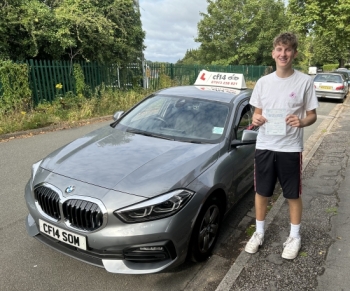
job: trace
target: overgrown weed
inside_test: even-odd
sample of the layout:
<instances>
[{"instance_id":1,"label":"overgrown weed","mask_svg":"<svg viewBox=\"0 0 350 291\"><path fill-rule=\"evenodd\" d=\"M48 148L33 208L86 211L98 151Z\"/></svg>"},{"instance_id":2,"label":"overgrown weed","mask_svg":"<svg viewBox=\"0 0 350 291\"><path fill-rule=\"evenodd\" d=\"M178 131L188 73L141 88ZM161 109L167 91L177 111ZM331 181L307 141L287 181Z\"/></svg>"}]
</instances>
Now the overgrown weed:
<instances>
[{"instance_id":1,"label":"overgrown weed","mask_svg":"<svg viewBox=\"0 0 350 291\"><path fill-rule=\"evenodd\" d=\"M129 109L145 97L154 91L150 89L146 90L142 88L138 88L134 90L113 90L102 85L94 90L96 92L89 92L88 96L84 96L80 93L76 95L71 92L62 95L58 94L53 102L44 102L33 108L32 104L24 104L19 108L15 108L11 111L6 111L6 113L0 115L0 135L10 133L40 128L52 125L57 125L65 123L69 125L82 120L96 117L111 116L117 111L121 110L125 111ZM161 75L161 88L177 85L172 83L170 77ZM248 81L247 88L253 88L256 82Z\"/></svg>"},{"instance_id":2,"label":"overgrown weed","mask_svg":"<svg viewBox=\"0 0 350 291\"><path fill-rule=\"evenodd\" d=\"M99 88L89 99L81 95L74 95L71 91L64 95L58 95L53 102L45 102L40 104L36 107L26 111L22 108L19 110L14 110L0 116L0 134L3 134L39 128L51 125L57 125L63 123L73 124L78 121L91 118L105 116L112 116L116 111L121 110L126 111L150 93L146 90L113 90L105 88Z\"/></svg>"}]
</instances>

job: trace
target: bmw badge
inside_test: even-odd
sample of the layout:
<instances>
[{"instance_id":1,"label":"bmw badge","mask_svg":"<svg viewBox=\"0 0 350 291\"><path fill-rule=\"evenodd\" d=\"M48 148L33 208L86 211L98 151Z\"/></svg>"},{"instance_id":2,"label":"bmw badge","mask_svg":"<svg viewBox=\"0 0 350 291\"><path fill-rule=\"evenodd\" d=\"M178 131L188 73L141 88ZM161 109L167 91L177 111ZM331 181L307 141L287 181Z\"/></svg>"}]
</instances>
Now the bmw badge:
<instances>
[{"instance_id":1,"label":"bmw badge","mask_svg":"<svg viewBox=\"0 0 350 291\"><path fill-rule=\"evenodd\" d=\"M75 187L76 186L68 186L65 190L66 193L72 193L74 191Z\"/></svg>"}]
</instances>

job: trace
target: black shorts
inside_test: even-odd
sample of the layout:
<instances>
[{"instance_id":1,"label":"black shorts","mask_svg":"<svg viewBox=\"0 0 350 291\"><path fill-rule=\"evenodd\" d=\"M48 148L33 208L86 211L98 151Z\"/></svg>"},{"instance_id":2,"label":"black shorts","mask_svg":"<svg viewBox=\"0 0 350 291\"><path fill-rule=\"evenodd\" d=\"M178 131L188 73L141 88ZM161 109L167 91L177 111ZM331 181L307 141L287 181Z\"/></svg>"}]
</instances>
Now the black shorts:
<instances>
[{"instance_id":1,"label":"black shorts","mask_svg":"<svg viewBox=\"0 0 350 291\"><path fill-rule=\"evenodd\" d=\"M283 191L283 196L288 199L296 199L300 197L301 193L301 184L302 162L302 152L278 152L266 150L260 150L256 149L255 154L255 166L254 181L256 193L265 197L271 197L273 194L277 180L279 181Z\"/></svg>"}]
</instances>

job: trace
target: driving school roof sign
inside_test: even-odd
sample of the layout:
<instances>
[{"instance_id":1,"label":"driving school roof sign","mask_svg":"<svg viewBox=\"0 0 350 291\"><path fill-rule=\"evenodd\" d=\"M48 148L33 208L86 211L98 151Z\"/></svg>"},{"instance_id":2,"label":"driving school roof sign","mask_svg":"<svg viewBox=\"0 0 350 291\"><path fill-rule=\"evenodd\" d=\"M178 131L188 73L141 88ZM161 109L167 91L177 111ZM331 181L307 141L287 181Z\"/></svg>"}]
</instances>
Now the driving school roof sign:
<instances>
[{"instance_id":1,"label":"driving school roof sign","mask_svg":"<svg viewBox=\"0 0 350 291\"><path fill-rule=\"evenodd\" d=\"M217 86L238 89L247 89L243 73L242 74L230 73L216 72L212 72L204 70L201 70L196 80L194 85L201 86Z\"/></svg>"}]
</instances>

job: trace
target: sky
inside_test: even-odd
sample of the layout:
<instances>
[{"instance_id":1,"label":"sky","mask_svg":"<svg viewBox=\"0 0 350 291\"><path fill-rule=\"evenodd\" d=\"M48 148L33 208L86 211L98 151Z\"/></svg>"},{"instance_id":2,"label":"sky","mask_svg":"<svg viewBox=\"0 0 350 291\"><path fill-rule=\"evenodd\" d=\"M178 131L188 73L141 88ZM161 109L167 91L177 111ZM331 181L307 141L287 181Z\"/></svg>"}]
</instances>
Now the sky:
<instances>
[{"instance_id":1,"label":"sky","mask_svg":"<svg viewBox=\"0 0 350 291\"><path fill-rule=\"evenodd\" d=\"M174 63L183 58L187 50L198 48L200 44L194 41L197 36L197 25L201 18L200 12L207 13L207 0L139 0L141 18L143 29L146 32L145 43L146 48L144 52L145 59L150 61L167 62Z\"/></svg>"}]
</instances>

